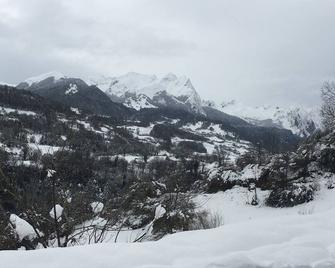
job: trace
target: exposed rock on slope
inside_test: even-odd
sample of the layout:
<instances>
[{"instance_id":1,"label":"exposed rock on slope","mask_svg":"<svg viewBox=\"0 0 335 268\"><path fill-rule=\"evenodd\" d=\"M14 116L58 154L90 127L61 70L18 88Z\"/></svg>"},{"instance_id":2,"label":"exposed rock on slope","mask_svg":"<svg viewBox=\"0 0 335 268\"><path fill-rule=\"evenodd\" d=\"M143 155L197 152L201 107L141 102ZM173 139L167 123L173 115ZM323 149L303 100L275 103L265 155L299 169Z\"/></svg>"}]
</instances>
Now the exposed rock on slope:
<instances>
[{"instance_id":1,"label":"exposed rock on slope","mask_svg":"<svg viewBox=\"0 0 335 268\"><path fill-rule=\"evenodd\" d=\"M161 79L154 75L145 75L137 73L129 73L125 75L117 77L104 77L92 79L88 79L89 83L100 88L115 101L125 103L138 110L142 108L152 108L152 105L159 107L176 107L197 113L204 114L202 107L202 102L200 97L193 86L189 78L185 77L178 77L171 73L165 76ZM143 102L144 95L147 99L147 102ZM131 97L132 101L129 101L129 97Z\"/></svg>"}]
</instances>

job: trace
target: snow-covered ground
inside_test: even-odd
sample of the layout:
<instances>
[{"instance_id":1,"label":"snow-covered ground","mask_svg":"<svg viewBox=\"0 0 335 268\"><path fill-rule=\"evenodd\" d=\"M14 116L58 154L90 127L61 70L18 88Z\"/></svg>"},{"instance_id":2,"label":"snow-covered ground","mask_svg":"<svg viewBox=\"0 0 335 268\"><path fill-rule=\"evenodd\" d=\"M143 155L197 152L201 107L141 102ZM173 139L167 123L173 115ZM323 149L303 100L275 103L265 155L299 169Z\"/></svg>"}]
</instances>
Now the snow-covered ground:
<instances>
[{"instance_id":1,"label":"snow-covered ground","mask_svg":"<svg viewBox=\"0 0 335 268\"><path fill-rule=\"evenodd\" d=\"M22 115L22 114L31 116L35 116L36 114L36 113L31 111L27 111L15 109L5 107L1 107L0 105L0 114L4 115L7 114L12 113L16 113Z\"/></svg>"},{"instance_id":2,"label":"snow-covered ground","mask_svg":"<svg viewBox=\"0 0 335 268\"><path fill-rule=\"evenodd\" d=\"M57 146L43 145L36 143L28 143L28 146L32 149L41 152L42 155L47 154L53 154L58 151L62 149L61 147Z\"/></svg>"},{"instance_id":3,"label":"snow-covered ground","mask_svg":"<svg viewBox=\"0 0 335 268\"><path fill-rule=\"evenodd\" d=\"M137 97L129 98L124 102L124 105L130 108L132 108L138 111L144 108L157 108L157 107L150 103L150 99L145 95L141 94L140 93Z\"/></svg>"},{"instance_id":4,"label":"snow-covered ground","mask_svg":"<svg viewBox=\"0 0 335 268\"><path fill-rule=\"evenodd\" d=\"M106 243L95 245L75 247L64 249L45 249L33 251L0 251L1 267L12 268L21 268L24 263L24 268L68 268L79 267L83 268L122 267L139 267L143 268L164 267L250 267L267 267L271 268L288 267L300 267L326 268L335 267L335 209L333 205L335 201L335 190L328 190L323 186L313 202L291 208L279 209L268 208L263 205L253 206L247 204L249 196L247 189L237 187L228 191L211 195L203 195L195 197L200 209L207 209L222 216L224 225L216 229L186 232L174 234L155 242L133 243ZM262 201L268 192L259 192L259 196Z\"/></svg>"}]
</instances>

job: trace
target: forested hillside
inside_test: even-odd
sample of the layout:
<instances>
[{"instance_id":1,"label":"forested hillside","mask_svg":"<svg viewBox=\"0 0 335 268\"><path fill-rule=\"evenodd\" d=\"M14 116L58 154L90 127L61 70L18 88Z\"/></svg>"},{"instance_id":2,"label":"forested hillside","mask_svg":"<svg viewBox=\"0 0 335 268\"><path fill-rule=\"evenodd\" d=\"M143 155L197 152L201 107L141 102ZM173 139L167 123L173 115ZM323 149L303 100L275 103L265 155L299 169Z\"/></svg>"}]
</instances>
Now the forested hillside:
<instances>
[{"instance_id":1,"label":"forested hillside","mask_svg":"<svg viewBox=\"0 0 335 268\"><path fill-rule=\"evenodd\" d=\"M121 231L133 232L132 241L156 240L170 233L189 230L213 228L221 225L222 220L205 209L199 209L195 196L207 193L211 194L239 187L248 189L251 198L245 201L252 206L263 204L273 207L289 207L314 200L318 178L327 178L327 186L333 188L332 150L332 133L315 133L296 150L298 139L288 131L275 128L257 127L240 119L217 111L211 116L196 115L184 110L164 108L133 110L122 117L85 111L74 105L67 106L62 103L25 90L2 86L0 90L1 118L0 144L1 166L1 249L53 247L63 247L108 241L118 241ZM258 191L268 191L268 197L259 196Z\"/></svg>"}]
</instances>

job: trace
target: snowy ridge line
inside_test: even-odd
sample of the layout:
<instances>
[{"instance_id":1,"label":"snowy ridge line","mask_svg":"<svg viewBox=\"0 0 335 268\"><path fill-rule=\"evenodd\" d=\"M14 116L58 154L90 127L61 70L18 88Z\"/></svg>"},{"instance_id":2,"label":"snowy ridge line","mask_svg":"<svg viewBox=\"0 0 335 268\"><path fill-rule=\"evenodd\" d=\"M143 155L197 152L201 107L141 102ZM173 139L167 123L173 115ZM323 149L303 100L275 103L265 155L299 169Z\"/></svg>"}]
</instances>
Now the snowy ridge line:
<instances>
[{"instance_id":1,"label":"snowy ridge line","mask_svg":"<svg viewBox=\"0 0 335 268\"><path fill-rule=\"evenodd\" d=\"M170 73L160 79L155 75L146 75L132 72L118 77L101 77L84 79L87 84L96 86L110 96L125 99L128 106L130 105L137 110L143 108L147 108L147 105L142 106L143 104L140 96L143 95L147 97L153 101L154 98L160 98L160 94L164 92L177 103L189 106L193 110L198 113L204 114L202 107L202 102L200 97L191 82L190 79L185 76L178 77L174 74ZM157 103L163 104L164 99L159 99ZM131 94L131 97L127 98L127 94ZM130 98L132 101L127 100ZM136 100L138 96L139 100ZM180 98L183 98L182 102Z\"/></svg>"},{"instance_id":2,"label":"snowy ridge line","mask_svg":"<svg viewBox=\"0 0 335 268\"><path fill-rule=\"evenodd\" d=\"M267 105L253 107L234 100L229 102L218 104L212 101L204 101L202 105L208 106L221 111L225 113L239 117L252 124L262 126L273 126L283 128L290 130L295 134L302 137L306 137L313 133L316 129L321 128L320 107L316 106L314 107L292 106L286 108L282 107Z\"/></svg>"},{"instance_id":3,"label":"snowy ridge line","mask_svg":"<svg viewBox=\"0 0 335 268\"><path fill-rule=\"evenodd\" d=\"M36 76L32 77L29 78L24 81L26 83L30 86L36 83L38 83L48 78L54 78L55 81L66 78L67 77L63 74L57 71L53 71L51 72L50 72Z\"/></svg>"},{"instance_id":4,"label":"snowy ridge line","mask_svg":"<svg viewBox=\"0 0 335 268\"><path fill-rule=\"evenodd\" d=\"M154 75L148 75L132 72L116 77L110 76L103 76L83 79L87 84L96 86L110 97L112 101L122 103L128 108L132 108L138 111L146 108L169 107L176 109L185 109L196 114L207 116L204 107L208 106L215 109L231 115L239 117L256 126L275 127L291 130L296 135L302 137L306 137L312 134L316 129L321 128L321 121L319 113L319 107L292 107L284 108L275 106L265 105L253 107L235 101L225 102L218 105L214 101L203 101L189 78L185 76L180 76L170 73L162 77ZM51 83L59 82L59 80L69 78L61 73L57 72L52 72L29 78L24 81L29 87L46 79L52 78ZM66 91L65 95L72 95L78 92L76 88L72 87Z\"/></svg>"}]
</instances>

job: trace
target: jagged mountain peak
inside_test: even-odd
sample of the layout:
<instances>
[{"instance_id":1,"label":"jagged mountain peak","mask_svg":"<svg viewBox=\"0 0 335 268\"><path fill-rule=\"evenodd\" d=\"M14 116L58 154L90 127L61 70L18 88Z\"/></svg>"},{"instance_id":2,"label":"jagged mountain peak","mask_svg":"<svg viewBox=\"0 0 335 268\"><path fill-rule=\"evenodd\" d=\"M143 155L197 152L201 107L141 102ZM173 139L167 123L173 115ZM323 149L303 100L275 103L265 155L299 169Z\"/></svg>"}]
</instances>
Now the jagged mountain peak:
<instances>
[{"instance_id":1,"label":"jagged mountain peak","mask_svg":"<svg viewBox=\"0 0 335 268\"><path fill-rule=\"evenodd\" d=\"M86 82L91 85L95 85L103 91L109 95L113 95L121 97L127 93L133 93L138 94L140 93L145 94L151 97L156 92L150 92L147 90L143 90L154 83L158 80L157 76L153 75L147 75L134 72L130 72L123 75L115 77L116 76L100 76L86 79Z\"/></svg>"},{"instance_id":2,"label":"jagged mountain peak","mask_svg":"<svg viewBox=\"0 0 335 268\"><path fill-rule=\"evenodd\" d=\"M160 84L164 86L166 92L177 97L184 96L188 96L196 94L198 94L195 89L191 81L188 77L184 76L178 77L175 75L171 73L169 73L169 74L162 78L160 82Z\"/></svg>"},{"instance_id":3,"label":"jagged mountain peak","mask_svg":"<svg viewBox=\"0 0 335 268\"><path fill-rule=\"evenodd\" d=\"M159 107L160 106L171 106L186 109L197 113L204 114L202 107L201 99L189 78L185 76L178 76L172 73L170 73L160 78L155 75L149 75L132 72L116 77L104 77L89 79L87 83L96 85L114 100L125 104L128 106L134 104L135 109ZM145 95L150 101L143 102L143 96L140 95ZM144 105L142 108L141 104L150 103L150 105ZM136 96L138 96L138 100L136 100Z\"/></svg>"}]
</instances>

